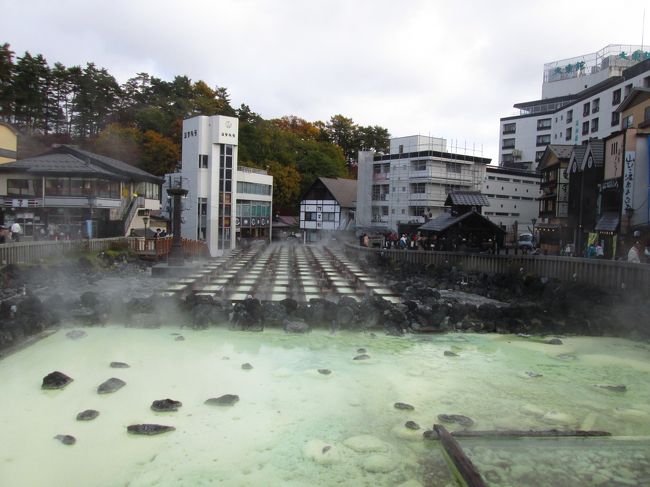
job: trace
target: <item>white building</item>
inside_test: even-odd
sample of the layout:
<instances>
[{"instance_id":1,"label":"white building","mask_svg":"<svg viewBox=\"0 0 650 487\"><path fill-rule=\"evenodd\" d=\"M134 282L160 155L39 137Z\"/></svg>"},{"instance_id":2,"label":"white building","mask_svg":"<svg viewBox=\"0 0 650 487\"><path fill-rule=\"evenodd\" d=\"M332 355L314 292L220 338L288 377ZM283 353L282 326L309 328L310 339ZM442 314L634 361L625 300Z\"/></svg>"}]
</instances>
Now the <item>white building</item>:
<instances>
[{"instance_id":1,"label":"white building","mask_svg":"<svg viewBox=\"0 0 650 487\"><path fill-rule=\"evenodd\" d=\"M519 234L532 231L533 219L537 220L539 211L540 181L540 175L534 172L488 165L486 171L481 191L487 198L490 206L483 208L483 215L506 231L506 242L510 242Z\"/></svg>"},{"instance_id":2,"label":"white building","mask_svg":"<svg viewBox=\"0 0 650 487\"><path fill-rule=\"evenodd\" d=\"M166 175L166 185L180 185L189 191L184 200L182 234L184 238L206 240L211 256L221 255L224 251L235 247L238 238L271 238L272 191L273 178L263 170L243 167L238 167L238 118L223 116L197 116L183 121L182 166L180 173ZM167 209L171 211L170 202Z\"/></svg>"},{"instance_id":3,"label":"white building","mask_svg":"<svg viewBox=\"0 0 650 487\"><path fill-rule=\"evenodd\" d=\"M456 190L480 191L484 178L485 168L491 159L448 151L446 139L415 135L390 139L390 154L379 154L369 151L359 152L358 179L356 213L357 226L373 228L380 231L397 231L399 225L420 224L424 223L426 218L433 218L444 212L444 204L448 194Z\"/></svg>"},{"instance_id":4,"label":"white building","mask_svg":"<svg viewBox=\"0 0 650 487\"><path fill-rule=\"evenodd\" d=\"M300 204L300 227L305 233L305 240L309 242L318 241L321 231L334 231L355 230L355 201L357 193L357 181L352 179L319 177L302 196Z\"/></svg>"},{"instance_id":5,"label":"white building","mask_svg":"<svg viewBox=\"0 0 650 487\"><path fill-rule=\"evenodd\" d=\"M630 94L633 87L650 87L650 60L647 53L639 46L610 45L597 52L545 64L542 91L542 99L514 104L520 114L501 118L499 136L499 165L517 166L527 169L535 169L548 144L579 144L593 138L603 138L623 128L617 108L623 99Z\"/></svg>"}]
</instances>

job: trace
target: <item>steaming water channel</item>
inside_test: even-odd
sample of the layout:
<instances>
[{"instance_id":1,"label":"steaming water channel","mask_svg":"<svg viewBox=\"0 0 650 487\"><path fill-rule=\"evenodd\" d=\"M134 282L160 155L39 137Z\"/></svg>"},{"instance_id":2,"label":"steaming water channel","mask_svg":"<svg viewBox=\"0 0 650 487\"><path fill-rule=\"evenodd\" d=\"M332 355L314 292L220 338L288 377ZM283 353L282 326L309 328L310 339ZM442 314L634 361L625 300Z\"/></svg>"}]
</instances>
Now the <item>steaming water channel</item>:
<instances>
[{"instance_id":1,"label":"steaming water channel","mask_svg":"<svg viewBox=\"0 0 650 487\"><path fill-rule=\"evenodd\" d=\"M610 431L615 438L532 440L460 440L491 485L649 485L650 476L650 346L620 339L565 338L563 346L550 345L512 336L455 334L398 338L346 333L332 336L321 330L301 337L274 331L252 334L217 329L194 331L169 328L146 330L114 326L87 329L88 337L72 341L61 331L0 361L0 381L3 401L0 417L0 484L10 486L78 486L325 485L386 486L455 485L436 441L422 441L422 432L403 427L409 419L429 429L439 414L463 414L475 420L474 429L594 429ZM130 436L125 427L135 423L156 423L176 426L176 431L153 437ZM63 391L41 391L41 377L57 369L75 378ZM148 408L153 400L169 397L184 403L177 413L155 413ZM96 387L111 376L123 379L128 385L113 394L97 395ZM205 399L229 393L241 396L233 407L212 407L204 404ZM75 414L86 409L101 411L97 420L78 422ZM78 441L69 447L53 439L56 434L72 434ZM608 391L593 384L626 384L627 392ZM130 363L129 369L109 369L111 360ZM370 360L353 360L359 348L366 348ZM413 411L394 409L395 401L414 405ZM324 367L333 371L328 376L317 372ZM457 352L457 357L443 356L445 350ZM246 371L240 366L248 361L254 369ZM174 333L182 333L186 341L176 341Z\"/></svg>"}]
</instances>

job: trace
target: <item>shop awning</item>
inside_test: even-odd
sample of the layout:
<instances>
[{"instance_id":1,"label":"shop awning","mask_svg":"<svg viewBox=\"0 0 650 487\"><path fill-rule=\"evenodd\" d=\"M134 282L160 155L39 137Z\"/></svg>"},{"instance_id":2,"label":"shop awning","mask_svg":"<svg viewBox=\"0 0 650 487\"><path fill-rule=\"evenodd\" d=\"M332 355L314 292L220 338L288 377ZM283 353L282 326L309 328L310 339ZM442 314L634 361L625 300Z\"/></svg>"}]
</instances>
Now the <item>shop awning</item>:
<instances>
[{"instance_id":1,"label":"shop awning","mask_svg":"<svg viewBox=\"0 0 650 487\"><path fill-rule=\"evenodd\" d=\"M620 220L619 214L616 212L605 212L601 217L598 222L595 228L596 232L609 232L613 233L617 230Z\"/></svg>"}]
</instances>

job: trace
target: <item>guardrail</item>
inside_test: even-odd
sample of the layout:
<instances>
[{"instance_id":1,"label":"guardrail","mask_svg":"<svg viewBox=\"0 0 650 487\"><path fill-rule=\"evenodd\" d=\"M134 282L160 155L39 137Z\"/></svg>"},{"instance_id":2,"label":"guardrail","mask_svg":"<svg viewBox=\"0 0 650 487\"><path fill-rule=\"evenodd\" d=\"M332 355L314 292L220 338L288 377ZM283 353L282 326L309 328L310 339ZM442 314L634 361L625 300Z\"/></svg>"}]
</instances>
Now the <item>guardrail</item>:
<instances>
[{"instance_id":1,"label":"guardrail","mask_svg":"<svg viewBox=\"0 0 650 487\"><path fill-rule=\"evenodd\" d=\"M106 250L113 243L126 241L124 237L78 240L39 241L19 242L0 245L0 264L4 265L21 263L26 264L36 262L41 259L61 256L75 252L88 252Z\"/></svg>"},{"instance_id":2,"label":"guardrail","mask_svg":"<svg viewBox=\"0 0 650 487\"><path fill-rule=\"evenodd\" d=\"M568 281L580 282L611 290L629 289L637 292L650 293L650 265L607 260L569 257L479 254L452 252L424 251L366 248L351 244L346 244L346 251L362 255L382 254L393 260L419 265L448 265L457 266L467 271L495 273L523 272L534 275Z\"/></svg>"},{"instance_id":3,"label":"guardrail","mask_svg":"<svg viewBox=\"0 0 650 487\"><path fill-rule=\"evenodd\" d=\"M158 259L165 259L171 250L173 241L173 236L166 236L168 237L154 238L129 237L128 239L130 250L142 257ZM181 240L184 257L209 257L209 252L206 243L202 241L183 238Z\"/></svg>"}]
</instances>

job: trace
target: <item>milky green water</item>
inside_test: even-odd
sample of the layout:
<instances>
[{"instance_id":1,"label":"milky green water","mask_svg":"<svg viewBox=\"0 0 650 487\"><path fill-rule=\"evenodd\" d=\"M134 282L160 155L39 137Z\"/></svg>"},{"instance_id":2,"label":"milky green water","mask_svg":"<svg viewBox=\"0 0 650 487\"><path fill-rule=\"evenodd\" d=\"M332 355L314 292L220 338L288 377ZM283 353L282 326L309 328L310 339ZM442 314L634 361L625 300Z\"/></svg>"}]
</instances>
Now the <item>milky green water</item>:
<instances>
[{"instance_id":1,"label":"milky green water","mask_svg":"<svg viewBox=\"0 0 650 487\"><path fill-rule=\"evenodd\" d=\"M283 486L330 485L382 486L455 485L435 441L422 441L422 431L407 430L403 424L410 419L429 429L439 414L463 414L475 420L474 429L596 429L610 431L616 439L495 441L462 440L462 444L492 485L643 485L650 470L650 346L625 340L605 338L563 338L564 345L554 346L512 336L456 334L399 338L346 333L332 336L323 331L294 337L277 330L254 334L217 329L198 331L170 328L143 330L115 326L86 329L88 337L74 341L65 337L65 329L0 361L1 406L0 411L0 486L122 486L279 485ZM154 438L127 435L126 426L137 423L157 423L175 426L177 430ZM41 391L41 378L56 369L76 379L61 391ZM153 400L169 398L184 402L178 413L155 413L148 408ZM128 384L114 394L98 395L95 388L111 376L121 378ZM204 405L205 399L229 393L241 396L234 407L218 408ZM76 414L85 409L97 409L101 415L92 422L77 422ZM593 384L626 384L627 392L617 393L598 388ZM67 447L52 438L58 434L74 435L78 443ZM371 360L353 361L359 347L366 348ZM130 363L130 369L109 369L111 360ZM394 409L395 401L414 405L413 412ZM444 350L456 351L459 357L444 357ZM329 376L317 373L319 367L333 370ZM253 371L241 370L244 362L252 363ZM187 340L174 341L178 332ZM530 378L526 371L543 375Z\"/></svg>"}]
</instances>

